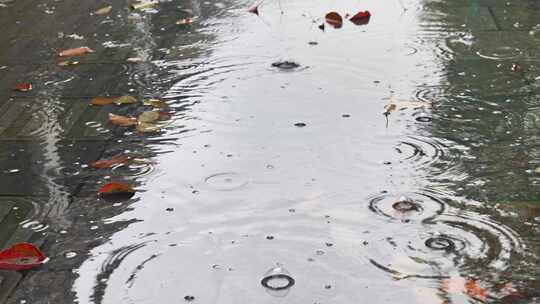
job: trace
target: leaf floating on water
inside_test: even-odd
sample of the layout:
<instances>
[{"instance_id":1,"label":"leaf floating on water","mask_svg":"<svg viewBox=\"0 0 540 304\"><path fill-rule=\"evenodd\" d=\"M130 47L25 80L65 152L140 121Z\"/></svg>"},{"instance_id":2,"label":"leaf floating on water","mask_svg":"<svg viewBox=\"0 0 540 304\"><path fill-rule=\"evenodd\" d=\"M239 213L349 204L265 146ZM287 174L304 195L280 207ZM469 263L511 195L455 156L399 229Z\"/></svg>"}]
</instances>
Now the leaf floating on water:
<instances>
[{"instance_id":1,"label":"leaf floating on water","mask_svg":"<svg viewBox=\"0 0 540 304\"><path fill-rule=\"evenodd\" d=\"M14 86L14 90L17 91L23 92L27 92L31 90L32 90L32 85L29 83L18 83Z\"/></svg>"},{"instance_id":2,"label":"leaf floating on water","mask_svg":"<svg viewBox=\"0 0 540 304\"><path fill-rule=\"evenodd\" d=\"M26 270L40 266L46 259L42 252L35 246L29 243L18 243L0 252L0 269L7 270L11 270L15 271Z\"/></svg>"},{"instance_id":3,"label":"leaf floating on water","mask_svg":"<svg viewBox=\"0 0 540 304\"><path fill-rule=\"evenodd\" d=\"M66 57L79 56L87 53L91 53L96 52L88 47L77 47L79 48L74 48L65 50L58 53L58 56L61 57Z\"/></svg>"},{"instance_id":4,"label":"leaf floating on water","mask_svg":"<svg viewBox=\"0 0 540 304\"><path fill-rule=\"evenodd\" d=\"M127 58L126 61L132 63L137 63L145 61L142 58L138 57L129 57L131 58Z\"/></svg>"},{"instance_id":5,"label":"leaf floating on water","mask_svg":"<svg viewBox=\"0 0 540 304\"><path fill-rule=\"evenodd\" d=\"M356 25L363 25L368 24L371 16L371 13L368 11L363 11L359 12L349 19L350 21Z\"/></svg>"},{"instance_id":6,"label":"leaf floating on water","mask_svg":"<svg viewBox=\"0 0 540 304\"><path fill-rule=\"evenodd\" d=\"M131 8L134 10L142 10L149 9L153 7L159 3L158 1L138 1L138 2L131 5Z\"/></svg>"},{"instance_id":7,"label":"leaf floating on water","mask_svg":"<svg viewBox=\"0 0 540 304\"><path fill-rule=\"evenodd\" d=\"M480 287L479 281L476 279L471 278L466 280L465 285L465 293L470 297L484 302L487 300L486 291L481 285Z\"/></svg>"},{"instance_id":8,"label":"leaf floating on water","mask_svg":"<svg viewBox=\"0 0 540 304\"><path fill-rule=\"evenodd\" d=\"M126 95L119 97L113 102L118 105L127 104L135 103L138 100L134 97L129 95Z\"/></svg>"},{"instance_id":9,"label":"leaf floating on water","mask_svg":"<svg viewBox=\"0 0 540 304\"><path fill-rule=\"evenodd\" d=\"M432 103L428 102L404 101L398 102L391 100L391 102L386 105L385 105L383 114L388 115L392 112L397 110L401 110L409 108L415 109L422 108L432 108Z\"/></svg>"},{"instance_id":10,"label":"leaf floating on water","mask_svg":"<svg viewBox=\"0 0 540 304\"><path fill-rule=\"evenodd\" d=\"M121 165L129 163L132 159L132 157L123 155L117 155L108 159L104 159L100 160L90 163L91 166L98 169L110 168L119 165Z\"/></svg>"},{"instance_id":11,"label":"leaf floating on water","mask_svg":"<svg viewBox=\"0 0 540 304\"><path fill-rule=\"evenodd\" d=\"M140 122L136 127L137 131L144 133L148 133L159 132L161 129L158 125L151 123Z\"/></svg>"},{"instance_id":12,"label":"leaf floating on water","mask_svg":"<svg viewBox=\"0 0 540 304\"><path fill-rule=\"evenodd\" d=\"M191 18L184 18L186 19L181 19L177 21L176 22L177 25L188 25L193 23L193 19Z\"/></svg>"},{"instance_id":13,"label":"leaf floating on water","mask_svg":"<svg viewBox=\"0 0 540 304\"><path fill-rule=\"evenodd\" d=\"M258 15L259 15L259 11L258 8L260 4L256 4L252 5L252 6L248 8L248 12Z\"/></svg>"},{"instance_id":14,"label":"leaf floating on water","mask_svg":"<svg viewBox=\"0 0 540 304\"><path fill-rule=\"evenodd\" d=\"M280 62L276 62L272 63L272 67L274 67L285 70L291 70L300 67L300 64L297 63L292 61L278 61Z\"/></svg>"},{"instance_id":15,"label":"leaf floating on water","mask_svg":"<svg viewBox=\"0 0 540 304\"><path fill-rule=\"evenodd\" d=\"M389 114L397 109L397 107L395 103L390 103L386 105L385 105L383 114L388 116Z\"/></svg>"},{"instance_id":16,"label":"leaf floating on water","mask_svg":"<svg viewBox=\"0 0 540 304\"><path fill-rule=\"evenodd\" d=\"M118 97L95 97L90 101L90 105L106 105L114 103L117 98Z\"/></svg>"},{"instance_id":17,"label":"leaf floating on water","mask_svg":"<svg viewBox=\"0 0 540 304\"><path fill-rule=\"evenodd\" d=\"M100 188L98 192L98 196L103 199L109 201L119 201L126 200L130 198L134 195L136 191L130 186L126 184L115 182L111 182L104 185Z\"/></svg>"},{"instance_id":18,"label":"leaf floating on water","mask_svg":"<svg viewBox=\"0 0 540 304\"><path fill-rule=\"evenodd\" d=\"M155 108L165 108L168 106L167 103L164 102L158 99L147 99L143 101L143 104L146 106L151 106Z\"/></svg>"},{"instance_id":19,"label":"leaf floating on water","mask_svg":"<svg viewBox=\"0 0 540 304\"><path fill-rule=\"evenodd\" d=\"M339 13L335 12L331 12L327 14L326 13L325 19L327 23L331 25L335 28L341 28L343 21L343 19Z\"/></svg>"},{"instance_id":20,"label":"leaf floating on water","mask_svg":"<svg viewBox=\"0 0 540 304\"><path fill-rule=\"evenodd\" d=\"M138 121L142 123L152 123L158 120L159 120L160 116L159 112L153 111L145 111L141 113L138 118Z\"/></svg>"},{"instance_id":21,"label":"leaf floating on water","mask_svg":"<svg viewBox=\"0 0 540 304\"><path fill-rule=\"evenodd\" d=\"M123 116L110 113L109 114L109 120L112 124L125 127L137 125L137 120L136 118Z\"/></svg>"},{"instance_id":22,"label":"leaf floating on water","mask_svg":"<svg viewBox=\"0 0 540 304\"><path fill-rule=\"evenodd\" d=\"M104 7L95 11L94 14L99 15L105 15L110 13L112 9L112 6L107 6L105 7Z\"/></svg>"}]
</instances>

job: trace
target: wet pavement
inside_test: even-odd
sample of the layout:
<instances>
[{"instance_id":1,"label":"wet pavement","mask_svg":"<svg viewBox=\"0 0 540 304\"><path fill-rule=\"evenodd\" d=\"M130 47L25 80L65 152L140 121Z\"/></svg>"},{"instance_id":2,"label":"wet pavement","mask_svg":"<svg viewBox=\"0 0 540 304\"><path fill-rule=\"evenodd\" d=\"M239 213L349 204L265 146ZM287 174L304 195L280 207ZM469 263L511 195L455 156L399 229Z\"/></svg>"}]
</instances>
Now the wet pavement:
<instances>
[{"instance_id":1,"label":"wet pavement","mask_svg":"<svg viewBox=\"0 0 540 304\"><path fill-rule=\"evenodd\" d=\"M39 245L50 260L39 268L22 272L0 271L0 303L154 303L164 301L204 303L388 303L540 303L540 174L534 171L540 166L540 3L536 1L471 0L467 1L288 1L267 0L260 5L258 16L247 11L252 1L164 1L136 10L130 2L0 1L0 143L0 244L4 247L24 240ZM134 117L153 108L142 100L159 99L167 104L159 110L164 118L156 132L140 132L141 128L115 126L108 121L110 113ZM97 197L99 188L110 181L131 184L137 193L128 200L110 202ZM327 12L353 13L370 10L369 24L356 25L345 19L342 28L320 27ZM88 105L94 97L134 95L138 103L121 105ZM59 65L58 51L85 46L96 52L74 57ZM129 156L129 161L106 168L94 169L91 162L120 155ZM14 85L25 82L33 84L30 92L13 91ZM110 4L110 12L95 13Z\"/></svg>"}]
</instances>

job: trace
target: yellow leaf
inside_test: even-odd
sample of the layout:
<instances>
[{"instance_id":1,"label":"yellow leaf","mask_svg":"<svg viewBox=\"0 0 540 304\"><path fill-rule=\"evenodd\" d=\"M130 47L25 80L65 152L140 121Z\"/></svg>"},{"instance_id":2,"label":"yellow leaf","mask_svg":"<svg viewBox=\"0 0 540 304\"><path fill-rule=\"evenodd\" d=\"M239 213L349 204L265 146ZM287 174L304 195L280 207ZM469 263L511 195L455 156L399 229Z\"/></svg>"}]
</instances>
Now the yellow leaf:
<instances>
[{"instance_id":1,"label":"yellow leaf","mask_svg":"<svg viewBox=\"0 0 540 304\"><path fill-rule=\"evenodd\" d=\"M145 133L153 132L157 132L160 131L160 127L158 125L151 123L140 122L136 127L137 131Z\"/></svg>"},{"instance_id":2,"label":"yellow leaf","mask_svg":"<svg viewBox=\"0 0 540 304\"><path fill-rule=\"evenodd\" d=\"M135 97L129 95L126 95L119 97L113 102L118 105L127 104L135 103L137 101Z\"/></svg>"},{"instance_id":3,"label":"yellow leaf","mask_svg":"<svg viewBox=\"0 0 540 304\"><path fill-rule=\"evenodd\" d=\"M167 104L164 102L158 99L147 99L143 101L143 104L147 106L151 106L157 108L163 108L167 107Z\"/></svg>"},{"instance_id":4,"label":"yellow leaf","mask_svg":"<svg viewBox=\"0 0 540 304\"><path fill-rule=\"evenodd\" d=\"M160 117L159 113L155 111L145 111L141 113L138 118L138 121L142 123L152 123L158 120Z\"/></svg>"}]
</instances>

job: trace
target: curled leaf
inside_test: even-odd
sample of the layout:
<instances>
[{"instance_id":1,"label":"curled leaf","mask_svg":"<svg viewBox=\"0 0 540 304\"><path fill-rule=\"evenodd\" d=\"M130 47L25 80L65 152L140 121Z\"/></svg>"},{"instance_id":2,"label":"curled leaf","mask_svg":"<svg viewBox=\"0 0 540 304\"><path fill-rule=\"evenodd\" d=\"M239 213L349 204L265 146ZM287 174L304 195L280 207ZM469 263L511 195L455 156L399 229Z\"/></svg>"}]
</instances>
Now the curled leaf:
<instances>
[{"instance_id":1,"label":"curled leaf","mask_svg":"<svg viewBox=\"0 0 540 304\"><path fill-rule=\"evenodd\" d=\"M94 14L99 15L105 15L110 13L112 9L112 6L106 6L104 7L99 9L94 12Z\"/></svg>"},{"instance_id":2,"label":"curled leaf","mask_svg":"<svg viewBox=\"0 0 540 304\"><path fill-rule=\"evenodd\" d=\"M335 28L339 28L342 26L343 20L343 19L339 13L335 12L330 12L326 14L325 19L327 23L331 25Z\"/></svg>"},{"instance_id":3,"label":"curled leaf","mask_svg":"<svg viewBox=\"0 0 540 304\"><path fill-rule=\"evenodd\" d=\"M92 53L95 51L87 47L77 47L79 48L74 48L65 50L58 53L58 56L62 57L66 57L77 56L82 55L88 53Z\"/></svg>"},{"instance_id":4,"label":"curled leaf","mask_svg":"<svg viewBox=\"0 0 540 304\"><path fill-rule=\"evenodd\" d=\"M359 12L350 18L349 20L356 25L363 25L368 24L371 16L371 13L368 11L363 11Z\"/></svg>"},{"instance_id":5,"label":"curled leaf","mask_svg":"<svg viewBox=\"0 0 540 304\"><path fill-rule=\"evenodd\" d=\"M14 90L17 91L23 92L27 92L31 90L32 90L32 85L29 83L18 83L14 86Z\"/></svg>"},{"instance_id":6,"label":"curled leaf","mask_svg":"<svg viewBox=\"0 0 540 304\"><path fill-rule=\"evenodd\" d=\"M0 269L7 270L12 270L16 271L25 270L40 266L46 259L42 252L35 246L29 243L18 243L0 252Z\"/></svg>"},{"instance_id":7,"label":"curled leaf","mask_svg":"<svg viewBox=\"0 0 540 304\"><path fill-rule=\"evenodd\" d=\"M248 12L258 15L259 15L259 11L258 8L259 4L256 4L252 5L252 6L248 8Z\"/></svg>"},{"instance_id":8,"label":"curled leaf","mask_svg":"<svg viewBox=\"0 0 540 304\"><path fill-rule=\"evenodd\" d=\"M100 160L90 163L91 166L98 169L109 168L119 165L125 164L129 163L132 159L132 157L123 155L117 155L110 158Z\"/></svg>"},{"instance_id":9,"label":"curled leaf","mask_svg":"<svg viewBox=\"0 0 540 304\"><path fill-rule=\"evenodd\" d=\"M136 118L123 116L110 113L109 114L109 120L112 124L125 127L137 125L137 120Z\"/></svg>"},{"instance_id":10,"label":"curled leaf","mask_svg":"<svg viewBox=\"0 0 540 304\"><path fill-rule=\"evenodd\" d=\"M145 111L141 113L138 118L138 121L142 123L152 123L156 121L160 118L160 116L159 112L153 111Z\"/></svg>"}]
</instances>

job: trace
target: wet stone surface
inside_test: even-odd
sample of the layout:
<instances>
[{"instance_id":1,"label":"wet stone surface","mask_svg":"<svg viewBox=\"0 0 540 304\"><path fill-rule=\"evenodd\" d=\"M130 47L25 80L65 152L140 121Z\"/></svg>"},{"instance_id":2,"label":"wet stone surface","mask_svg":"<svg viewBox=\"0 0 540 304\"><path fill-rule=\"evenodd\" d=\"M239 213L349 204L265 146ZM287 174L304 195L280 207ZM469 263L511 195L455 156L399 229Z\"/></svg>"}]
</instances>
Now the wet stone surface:
<instances>
[{"instance_id":1,"label":"wet stone surface","mask_svg":"<svg viewBox=\"0 0 540 304\"><path fill-rule=\"evenodd\" d=\"M540 301L540 208L539 143L540 111L540 6L538 1L518 0L358 2L347 0L326 3L303 0L265 2L249 13L247 1L174 1L138 2L0 1L0 202L0 242L2 249L18 242L32 242L42 249L50 262L26 272L0 271L0 303L142 303L181 302L206 303L364 303L535 303ZM324 16L332 10L348 17L366 9L372 13L368 23L358 26L344 18L342 27L324 26ZM106 201L97 191L108 182L123 183L136 190L128 195ZM134 104L89 105L92 98L129 96ZM137 126L118 126L109 122L109 114L138 118ZM87 46L95 51L59 59L59 51ZM96 167L94 161L126 156L123 161Z\"/></svg>"}]
</instances>

